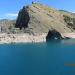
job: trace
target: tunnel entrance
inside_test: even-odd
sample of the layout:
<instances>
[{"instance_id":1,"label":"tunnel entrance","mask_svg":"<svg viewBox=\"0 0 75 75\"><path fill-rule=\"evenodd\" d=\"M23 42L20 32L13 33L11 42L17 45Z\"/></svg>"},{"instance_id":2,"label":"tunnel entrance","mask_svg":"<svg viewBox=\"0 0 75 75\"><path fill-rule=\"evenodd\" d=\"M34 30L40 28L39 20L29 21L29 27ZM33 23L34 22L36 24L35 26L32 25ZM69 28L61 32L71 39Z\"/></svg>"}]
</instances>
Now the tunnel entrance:
<instances>
[{"instance_id":1,"label":"tunnel entrance","mask_svg":"<svg viewBox=\"0 0 75 75\"><path fill-rule=\"evenodd\" d=\"M49 41L53 39L54 40L58 39L62 39L62 37L60 33L54 29L53 30L49 30L49 31L46 37L46 41Z\"/></svg>"}]
</instances>

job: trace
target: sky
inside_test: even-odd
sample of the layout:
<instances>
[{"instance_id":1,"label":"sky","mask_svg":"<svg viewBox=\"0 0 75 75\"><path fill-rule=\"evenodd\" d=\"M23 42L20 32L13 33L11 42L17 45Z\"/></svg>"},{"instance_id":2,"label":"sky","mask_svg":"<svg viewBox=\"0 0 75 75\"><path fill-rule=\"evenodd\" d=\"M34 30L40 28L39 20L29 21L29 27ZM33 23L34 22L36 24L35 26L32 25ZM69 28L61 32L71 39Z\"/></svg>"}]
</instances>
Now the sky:
<instances>
[{"instance_id":1,"label":"sky","mask_svg":"<svg viewBox=\"0 0 75 75\"><path fill-rule=\"evenodd\" d=\"M29 5L33 2L31 1L36 1L34 0L1 0L0 3L0 19L7 19L5 18L10 19L16 19L17 16L20 9L25 5ZM60 10L63 9L61 10L66 10L71 12L75 12L75 0L35 0L38 1L43 4L47 5Z\"/></svg>"}]
</instances>

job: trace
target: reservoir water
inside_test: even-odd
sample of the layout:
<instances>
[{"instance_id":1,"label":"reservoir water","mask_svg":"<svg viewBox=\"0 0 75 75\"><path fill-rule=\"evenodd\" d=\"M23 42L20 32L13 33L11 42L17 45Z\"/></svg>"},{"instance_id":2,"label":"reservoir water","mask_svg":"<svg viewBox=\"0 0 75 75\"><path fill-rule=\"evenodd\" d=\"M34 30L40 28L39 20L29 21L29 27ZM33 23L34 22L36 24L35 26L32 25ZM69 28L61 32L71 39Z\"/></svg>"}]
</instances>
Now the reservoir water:
<instances>
[{"instance_id":1,"label":"reservoir water","mask_svg":"<svg viewBox=\"0 0 75 75\"><path fill-rule=\"evenodd\" d=\"M75 40L64 40L60 41L58 40L56 41L51 41L47 43L29 44L6 44L0 45L0 75L75 75Z\"/></svg>"}]
</instances>

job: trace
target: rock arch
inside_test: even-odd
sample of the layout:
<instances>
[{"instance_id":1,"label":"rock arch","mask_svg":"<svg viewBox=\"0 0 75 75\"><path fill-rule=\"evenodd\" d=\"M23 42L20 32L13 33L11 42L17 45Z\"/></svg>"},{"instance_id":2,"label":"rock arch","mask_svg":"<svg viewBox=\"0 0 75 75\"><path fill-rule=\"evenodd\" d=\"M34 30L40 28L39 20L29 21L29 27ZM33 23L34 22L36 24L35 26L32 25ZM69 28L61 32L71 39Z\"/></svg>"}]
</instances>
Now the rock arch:
<instances>
[{"instance_id":1,"label":"rock arch","mask_svg":"<svg viewBox=\"0 0 75 75\"><path fill-rule=\"evenodd\" d=\"M48 41L52 39L62 39L62 37L60 33L54 29L53 30L49 30L49 31L46 37L46 41Z\"/></svg>"}]
</instances>

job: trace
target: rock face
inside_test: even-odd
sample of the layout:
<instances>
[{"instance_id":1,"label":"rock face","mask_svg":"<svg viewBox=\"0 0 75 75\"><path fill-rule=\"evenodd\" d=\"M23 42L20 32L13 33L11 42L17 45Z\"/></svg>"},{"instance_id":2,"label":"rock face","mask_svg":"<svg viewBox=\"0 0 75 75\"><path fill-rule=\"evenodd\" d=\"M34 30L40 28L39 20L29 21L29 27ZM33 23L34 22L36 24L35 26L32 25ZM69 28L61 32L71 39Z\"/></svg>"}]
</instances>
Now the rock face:
<instances>
[{"instance_id":1,"label":"rock face","mask_svg":"<svg viewBox=\"0 0 75 75\"><path fill-rule=\"evenodd\" d=\"M75 30L70 26L68 24L65 20L65 17L62 15L66 15L72 18L74 16L72 15L68 15L61 12L60 11L50 7L43 5L35 3L34 3L30 6L29 7L29 12L30 20L28 24L28 27L31 32L36 33L34 32L39 33L43 33L41 32L46 33L50 30L53 29L54 29L59 32L62 33L66 33L69 32L67 33L75 32ZM71 20L70 23L72 22Z\"/></svg>"},{"instance_id":2,"label":"rock face","mask_svg":"<svg viewBox=\"0 0 75 75\"><path fill-rule=\"evenodd\" d=\"M27 28L28 27L28 23L30 19L29 14L27 8L28 10L28 6L25 7L24 5L23 9L21 9L18 15L18 16L15 27L22 29L23 28Z\"/></svg>"},{"instance_id":3,"label":"rock face","mask_svg":"<svg viewBox=\"0 0 75 75\"><path fill-rule=\"evenodd\" d=\"M70 12L62 11L64 10L60 11L55 9L44 5L43 4L33 3L33 4L29 6L25 6L20 10L17 18L16 23L13 21L8 20L0 21L0 32L7 33L32 33L30 34L39 33L48 33L48 31L53 29L57 31L61 34L62 33L70 33L75 32L75 14L74 14Z\"/></svg>"},{"instance_id":4,"label":"rock face","mask_svg":"<svg viewBox=\"0 0 75 75\"><path fill-rule=\"evenodd\" d=\"M73 17L73 13L71 16L71 13L67 13L67 15L65 11L65 13L62 11L57 10L53 8L40 4L36 3L32 3L32 5L28 6L24 6L19 12L15 26L16 27L21 29L24 28L24 32L37 33L47 33L49 30L54 29L61 33L68 33L66 32L70 33L75 31L74 28Z\"/></svg>"},{"instance_id":5,"label":"rock face","mask_svg":"<svg viewBox=\"0 0 75 75\"><path fill-rule=\"evenodd\" d=\"M58 31L54 30L49 30L48 34L47 35L46 40L48 41L52 39L62 39L62 37L60 33Z\"/></svg>"},{"instance_id":6,"label":"rock face","mask_svg":"<svg viewBox=\"0 0 75 75\"><path fill-rule=\"evenodd\" d=\"M0 34L0 44L9 43L33 43L46 42L46 34L43 34L39 35L41 34L36 34L36 37L35 35L25 34L4 34L6 33L2 34L4 33Z\"/></svg>"},{"instance_id":7,"label":"rock face","mask_svg":"<svg viewBox=\"0 0 75 75\"><path fill-rule=\"evenodd\" d=\"M15 25L15 20L2 19L1 21L0 19L0 33L12 33L12 31Z\"/></svg>"}]
</instances>

